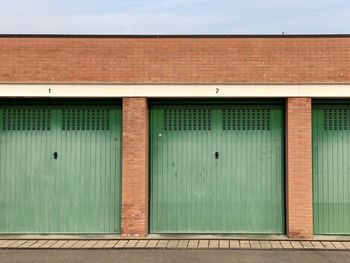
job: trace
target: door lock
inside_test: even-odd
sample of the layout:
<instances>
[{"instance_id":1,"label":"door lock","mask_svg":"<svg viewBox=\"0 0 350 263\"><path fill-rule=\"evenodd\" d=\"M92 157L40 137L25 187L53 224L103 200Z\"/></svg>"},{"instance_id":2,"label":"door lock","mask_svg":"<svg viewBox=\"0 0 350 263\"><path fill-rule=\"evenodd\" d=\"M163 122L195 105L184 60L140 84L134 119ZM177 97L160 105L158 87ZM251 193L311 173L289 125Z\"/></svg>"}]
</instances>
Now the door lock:
<instances>
[{"instance_id":1,"label":"door lock","mask_svg":"<svg viewBox=\"0 0 350 263\"><path fill-rule=\"evenodd\" d=\"M219 153L217 152L215 152L215 159L219 159Z\"/></svg>"},{"instance_id":2,"label":"door lock","mask_svg":"<svg viewBox=\"0 0 350 263\"><path fill-rule=\"evenodd\" d=\"M58 154L59 153L55 152L53 154L54 159L57 159L58 158Z\"/></svg>"}]
</instances>

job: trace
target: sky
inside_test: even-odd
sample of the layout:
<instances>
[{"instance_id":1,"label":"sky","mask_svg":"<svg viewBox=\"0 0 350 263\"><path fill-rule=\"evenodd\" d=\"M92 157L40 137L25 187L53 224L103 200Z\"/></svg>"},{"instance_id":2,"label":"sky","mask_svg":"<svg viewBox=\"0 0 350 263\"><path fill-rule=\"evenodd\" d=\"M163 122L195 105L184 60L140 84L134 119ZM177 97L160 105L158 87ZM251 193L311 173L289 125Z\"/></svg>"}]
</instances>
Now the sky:
<instances>
[{"instance_id":1,"label":"sky","mask_svg":"<svg viewBox=\"0 0 350 263\"><path fill-rule=\"evenodd\" d=\"M331 34L350 33L350 0L344 0L194 0L60 0L0 0L0 34L283 34L313 34L324 33Z\"/></svg>"}]
</instances>

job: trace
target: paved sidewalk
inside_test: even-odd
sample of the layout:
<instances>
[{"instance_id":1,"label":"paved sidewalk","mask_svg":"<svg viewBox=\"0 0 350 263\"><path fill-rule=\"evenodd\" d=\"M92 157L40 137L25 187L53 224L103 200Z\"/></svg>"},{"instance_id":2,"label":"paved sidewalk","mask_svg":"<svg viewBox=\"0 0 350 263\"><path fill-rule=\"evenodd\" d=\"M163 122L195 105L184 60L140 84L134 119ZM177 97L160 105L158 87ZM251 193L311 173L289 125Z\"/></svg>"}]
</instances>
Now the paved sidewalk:
<instances>
[{"instance_id":1,"label":"paved sidewalk","mask_svg":"<svg viewBox=\"0 0 350 263\"><path fill-rule=\"evenodd\" d=\"M34 240L16 239L8 240L0 240L0 249L250 249L281 250L281 249L288 250L350 250L350 241L291 241L285 240L281 241L275 240L241 240L195 239L185 240L143 239L134 239L88 240L68 240L41 240L43 239Z\"/></svg>"}]
</instances>

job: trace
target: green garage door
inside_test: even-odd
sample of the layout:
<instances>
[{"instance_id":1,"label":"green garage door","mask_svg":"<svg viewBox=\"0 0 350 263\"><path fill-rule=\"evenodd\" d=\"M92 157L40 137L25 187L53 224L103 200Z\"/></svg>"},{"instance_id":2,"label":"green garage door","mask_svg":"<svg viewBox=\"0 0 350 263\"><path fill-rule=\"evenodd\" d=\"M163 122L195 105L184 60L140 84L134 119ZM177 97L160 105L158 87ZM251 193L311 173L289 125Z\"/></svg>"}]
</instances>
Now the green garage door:
<instances>
[{"instance_id":1,"label":"green garage door","mask_svg":"<svg viewBox=\"0 0 350 263\"><path fill-rule=\"evenodd\" d=\"M315 105L313 111L313 207L314 229L314 234L350 234L350 136L350 106L319 105Z\"/></svg>"},{"instance_id":2,"label":"green garage door","mask_svg":"<svg viewBox=\"0 0 350 263\"><path fill-rule=\"evenodd\" d=\"M116 106L35 106L24 105L20 106L0 106L0 233L120 233L120 184L121 110Z\"/></svg>"},{"instance_id":3,"label":"green garage door","mask_svg":"<svg viewBox=\"0 0 350 263\"><path fill-rule=\"evenodd\" d=\"M279 234L284 233L284 208L283 111L281 106L266 106L262 105L250 106L237 105L223 106L215 105L187 106L156 105L151 107L150 132L150 146L151 154L150 171L151 177L150 200L150 232L155 233L270 233Z\"/></svg>"}]
</instances>

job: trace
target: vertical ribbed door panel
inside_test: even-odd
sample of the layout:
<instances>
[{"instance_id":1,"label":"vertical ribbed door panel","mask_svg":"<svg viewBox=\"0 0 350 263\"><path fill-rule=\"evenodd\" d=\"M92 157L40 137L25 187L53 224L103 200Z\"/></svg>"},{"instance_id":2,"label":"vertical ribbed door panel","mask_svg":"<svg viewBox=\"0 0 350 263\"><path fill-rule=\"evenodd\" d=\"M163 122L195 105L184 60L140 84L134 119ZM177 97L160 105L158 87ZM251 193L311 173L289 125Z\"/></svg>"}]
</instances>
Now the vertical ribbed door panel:
<instances>
[{"instance_id":1,"label":"vertical ribbed door panel","mask_svg":"<svg viewBox=\"0 0 350 263\"><path fill-rule=\"evenodd\" d=\"M120 233L120 192L121 110L116 106L3 106L0 110L1 125L0 134L0 233L78 233Z\"/></svg>"},{"instance_id":2,"label":"vertical ribbed door panel","mask_svg":"<svg viewBox=\"0 0 350 263\"><path fill-rule=\"evenodd\" d=\"M284 193L283 160L283 112L280 106L213 106L209 105L197 106L152 106L150 123L151 149L150 229L152 233L272 233L279 234L284 232Z\"/></svg>"},{"instance_id":3,"label":"vertical ribbed door panel","mask_svg":"<svg viewBox=\"0 0 350 263\"><path fill-rule=\"evenodd\" d=\"M313 109L313 207L314 229L314 234L350 234L350 161L349 157L350 151L350 106L320 105L315 105Z\"/></svg>"}]
</instances>

